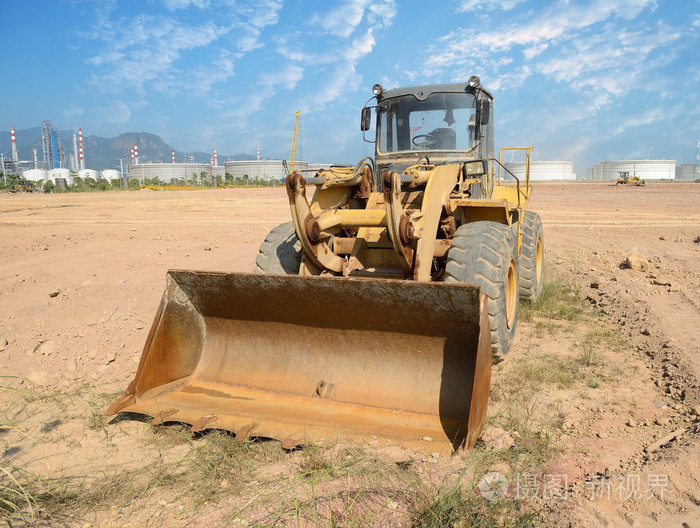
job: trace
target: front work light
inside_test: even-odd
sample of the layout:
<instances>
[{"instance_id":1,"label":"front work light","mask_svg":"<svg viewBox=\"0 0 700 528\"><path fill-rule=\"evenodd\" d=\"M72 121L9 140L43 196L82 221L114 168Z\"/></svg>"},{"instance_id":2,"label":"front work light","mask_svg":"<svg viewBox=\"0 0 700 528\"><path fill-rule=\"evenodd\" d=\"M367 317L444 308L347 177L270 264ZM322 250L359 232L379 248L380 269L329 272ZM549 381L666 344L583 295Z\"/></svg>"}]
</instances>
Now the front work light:
<instances>
[{"instance_id":1,"label":"front work light","mask_svg":"<svg viewBox=\"0 0 700 528\"><path fill-rule=\"evenodd\" d=\"M468 81L468 85L473 88L477 88L480 84L480 80L478 76L474 75L469 77Z\"/></svg>"},{"instance_id":2,"label":"front work light","mask_svg":"<svg viewBox=\"0 0 700 528\"><path fill-rule=\"evenodd\" d=\"M375 96L378 96L382 94L384 90L382 86L378 83L373 86L372 91Z\"/></svg>"}]
</instances>

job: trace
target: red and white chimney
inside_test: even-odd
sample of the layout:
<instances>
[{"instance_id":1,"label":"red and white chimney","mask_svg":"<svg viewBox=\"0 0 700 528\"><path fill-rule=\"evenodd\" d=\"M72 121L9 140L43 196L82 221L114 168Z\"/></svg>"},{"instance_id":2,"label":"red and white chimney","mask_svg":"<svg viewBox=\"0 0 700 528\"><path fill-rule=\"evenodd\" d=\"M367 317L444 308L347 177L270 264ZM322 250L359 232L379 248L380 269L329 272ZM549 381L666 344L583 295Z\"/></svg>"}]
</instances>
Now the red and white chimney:
<instances>
[{"instance_id":1,"label":"red and white chimney","mask_svg":"<svg viewBox=\"0 0 700 528\"><path fill-rule=\"evenodd\" d=\"M210 159L210 163L213 167L214 163L214 159L213 155Z\"/></svg>"},{"instance_id":2,"label":"red and white chimney","mask_svg":"<svg viewBox=\"0 0 700 528\"><path fill-rule=\"evenodd\" d=\"M216 148L214 149L213 164L214 166L218 166L218 159L217 150Z\"/></svg>"},{"instance_id":3,"label":"red and white chimney","mask_svg":"<svg viewBox=\"0 0 700 528\"><path fill-rule=\"evenodd\" d=\"M134 143L134 164L139 164L138 148L137 143Z\"/></svg>"},{"instance_id":4,"label":"red and white chimney","mask_svg":"<svg viewBox=\"0 0 700 528\"><path fill-rule=\"evenodd\" d=\"M83 139L82 130L80 127L78 132L79 142L79 170L85 170L84 154L83 145Z\"/></svg>"},{"instance_id":5,"label":"red and white chimney","mask_svg":"<svg viewBox=\"0 0 700 528\"><path fill-rule=\"evenodd\" d=\"M175 152L176 151L172 150L172 162L174 165L175 161Z\"/></svg>"},{"instance_id":6,"label":"red and white chimney","mask_svg":"<svg viewBox=\"0 0 700 528\"><path fill-rule=\"evenodd\" d=\"M260 148L258 144L257 149L257 160L260 160Z\"/></svg>"},{"instance_id":7,"label":"red and white chimney","mask_svg":"<svg viewBox=\"0 0 700 528\"><path fill-rule=\"evenodd\" d=\"M131 147L131 163L134 164L134 147Z\"/></svg>"},{"instance_id":8,"label":"red and white chimney","mask_svg":"<svg viewBox=\"0 0 700 528\"><path fill-rule=\"evenodd\" d=\"M11 138L12 156L14 162L17 163L19 162L18 154L16 144L15 130L14 126L11 126L10 130L11 134Z\"/></svg>"}]
</instances>

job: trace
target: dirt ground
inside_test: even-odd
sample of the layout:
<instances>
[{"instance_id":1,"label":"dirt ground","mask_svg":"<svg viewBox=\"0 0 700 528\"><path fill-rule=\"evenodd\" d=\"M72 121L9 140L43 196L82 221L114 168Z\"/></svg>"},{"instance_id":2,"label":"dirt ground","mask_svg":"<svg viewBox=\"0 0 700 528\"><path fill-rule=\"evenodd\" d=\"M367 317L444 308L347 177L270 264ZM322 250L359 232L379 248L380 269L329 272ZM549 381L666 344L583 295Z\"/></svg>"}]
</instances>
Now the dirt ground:
<instances>
[{"instance_id":1,"label":"dirt ground","mask_svg":"<svg viewBox=\"0 0 700 528\"><path fill-rule=\"evenodd\" d=\"M543 526L700 526L700 184L674 182L627 188L599 183L537 183L530 206L541 215L545 233L546 274L571 286L593 315L582 322L552 321L540 315L521 322L511 354L494 371L490 425L484 443L507 449L519 439L508 413L518 412L510 405L513 369L544 362L578 366L573 380L558 378L536 394L528 392L519 415L532 413L532 424L557 447L535 476L542 485L557 476L559 494L554 498L534 493L531 504ZM284 189L240 189L168 192L146 191L48 195L0 195L0 425L0 448L4 462L45 478L81 478L88 483L126 469L138 472L161 457L177 458L187 447L156 448L144 439L146 424L132 420L103 425L100 413L131 381L164 287L167 269L251 272L261 242L272 227L290 218ZM102 505L71 512L44 525L79 526L204 526L243 525L255 515L253 510L225 523L220 513L232 504L261 496L251 493L187 507L160 494L111 507ZM403 452L381 436L367 447L384 456L415 459L426 466L425 478L439 480L455 462ZM643 255L645 271L629 269L622 262L635 249ZM515 464L494 467L517 484L534 475L514 474ZM400 506L383 520L386 526L406 525ZM269 464L263 473L282 472L279 460ZM263 482L259 469L253 482ZM672 439L653 445L674 432Z\"/></svg>"}]
</instances>

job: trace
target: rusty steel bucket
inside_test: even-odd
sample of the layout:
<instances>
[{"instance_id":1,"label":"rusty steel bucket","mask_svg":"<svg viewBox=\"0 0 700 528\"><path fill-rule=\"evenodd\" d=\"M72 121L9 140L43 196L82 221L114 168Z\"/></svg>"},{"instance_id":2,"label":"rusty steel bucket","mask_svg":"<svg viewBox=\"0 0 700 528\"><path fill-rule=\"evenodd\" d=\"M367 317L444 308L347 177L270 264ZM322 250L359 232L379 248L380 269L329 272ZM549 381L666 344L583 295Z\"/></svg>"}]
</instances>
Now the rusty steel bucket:
<instances>
[{"instance_id":1,"label":"rusty steel bucket","mask_svg":"<svg viewBox=\"0 0 700 528\"><path fill-rule=\"evenodd\" d=\"M384 438L411 447L443 452L472 447L485 423L491 372L491 351L486 301L478 286L452 283L183 271L168 271L166 289L146 342L136 375L123 396L109 407L104 414L139 413L153 416L154 423L181 422L191 424L193 430L225 429L244 439L250 436L279 439L285 448L342 438Z\"/></svg>"}]
</instances>

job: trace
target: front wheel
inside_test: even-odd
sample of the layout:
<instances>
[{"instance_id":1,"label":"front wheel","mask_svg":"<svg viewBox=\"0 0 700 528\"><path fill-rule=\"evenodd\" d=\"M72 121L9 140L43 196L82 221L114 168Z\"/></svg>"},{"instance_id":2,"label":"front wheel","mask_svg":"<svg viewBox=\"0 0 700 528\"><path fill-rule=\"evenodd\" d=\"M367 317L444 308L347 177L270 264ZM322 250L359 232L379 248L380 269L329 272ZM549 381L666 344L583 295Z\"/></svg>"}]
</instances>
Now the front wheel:
<instances>
[{"instance_id":1,"label":"front wheel","mask_svg":"<svg viewBox=\"0 0 700 528\"><path fill-rule=\"evenodd\" d=\"M540 295L542 290L544 271L544 244L542 224L539 215L526 209L523 214L519 277L519 296L522 301L535 302Z\"/></svg>"},{"instance_id":2,"label":"front wheel","mask_svg":"<svg viewBox=\"0 0 700 528\"><path fill-rule=\"evenodd\" d=\"M266 237L259 249L259 253L256 259L254 273L263 273L279 275L293 275L299 273L300 266L302 255L302 249L301 244L297 237L293 222L286 222L275 227Z\"/></svg>"},{"instance_id":3,"label":"front wheel","mask_svg":"<svg viewBox=\"0 0 700 528\"><path fill-rule=\"evenodd\" d=\"M488 311L493 357L497 360L506 355L512 343L516 331L518 308L518 260L515 234L509 226L495 222L481 221L462 225L456 231L447 255L444 281L477 284L488 298Z\"/></svg>"}]
</instances>

